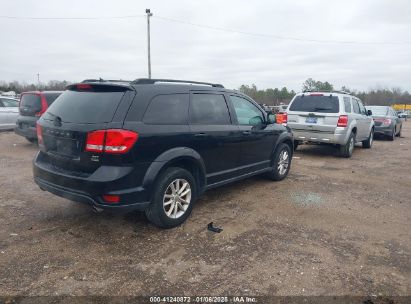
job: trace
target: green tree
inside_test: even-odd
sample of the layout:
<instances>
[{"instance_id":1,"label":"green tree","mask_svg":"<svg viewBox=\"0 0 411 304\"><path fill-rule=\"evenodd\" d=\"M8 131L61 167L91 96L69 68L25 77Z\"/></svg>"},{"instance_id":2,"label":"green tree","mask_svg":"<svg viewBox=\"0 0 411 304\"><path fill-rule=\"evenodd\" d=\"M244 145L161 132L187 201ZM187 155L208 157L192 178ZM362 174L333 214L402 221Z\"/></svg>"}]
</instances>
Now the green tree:
<instances>
[{"instance_id":1,"label":"green tree","mask_svg":"<svg viewBox=\"0 0 411 304\"><path fill-rule=\"evenodd\" d=\"M318 81L315 80L311 78L309 78L303 83L302 88L302 90L305 91L332 91L334 88L332 84L327 81L326 82Z\"/></svg>"}]
</instances>

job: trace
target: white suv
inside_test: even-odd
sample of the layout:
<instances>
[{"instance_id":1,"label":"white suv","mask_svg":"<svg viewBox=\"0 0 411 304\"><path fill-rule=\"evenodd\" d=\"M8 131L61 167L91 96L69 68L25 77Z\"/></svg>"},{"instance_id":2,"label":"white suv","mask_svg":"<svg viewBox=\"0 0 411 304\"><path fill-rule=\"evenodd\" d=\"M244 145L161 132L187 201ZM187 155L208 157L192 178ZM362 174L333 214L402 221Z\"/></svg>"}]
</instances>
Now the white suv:
<instances>
[{"instance_id":1,"label":"white suv","mask_svg":"<svg viewBox=\"0 0 411 304\"><path fill-rule=\"evenodd\" d=\"M290 103L287 111L288 117L288 125L293 131L295 142L295 148L302 142L315 143L325 143L338 145L340 152L343 157L351 157L356 142L362 142L363 148L371 148L374 131L374 122L371 116L371 111L367 111L361 101L361 100L344 92L334 91L332 92L308 92L298 93Z\"/></svg>"}]
</instances>

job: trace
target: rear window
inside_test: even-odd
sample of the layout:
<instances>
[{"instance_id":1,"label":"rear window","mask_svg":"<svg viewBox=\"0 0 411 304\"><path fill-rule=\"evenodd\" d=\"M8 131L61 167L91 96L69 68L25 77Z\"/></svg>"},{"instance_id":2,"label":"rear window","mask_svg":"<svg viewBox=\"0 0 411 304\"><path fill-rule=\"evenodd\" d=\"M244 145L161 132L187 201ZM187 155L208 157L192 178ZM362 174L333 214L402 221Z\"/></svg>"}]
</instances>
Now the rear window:
<instances>
[{"instance_id":1,"label":"rear window","mask_svg":"<svg viewBox=\"0 0 411 304\"><path fill-rule=\"evenodd\" d=\"M31 109L40 111L41 109L41 102L40 97L39 95L31 94L23 94L21 99L20 106L20 107L29 108Z\"/></svg>"},{"instance_id":2,"label":"rear window","mask_svg":"<svg viewBox=\"0 0 411 304\"><path fill-rule=\"evenodd\" d=\"M67 90L50 106L45 114L45 119L55 119L48 117L49 114L60 117L63 122L84 123L103 123L112 121L113 117L121 99L123 98L124 92L97 92L77 91Z\"/></svg>"},{"instance_id":3,"label":"rear window","mask_svg":"<svg viewBox=\"0 0 411 304\"><path fill-rule=\"evenodd\" d=\"M337 96L317 96L309 95L307 96L297 96L294 100L290 106L289 111L313 112L330 113L339 113L339 100Z\"/></svg>"},{"instance_id":4,"label":"rear window","mask_svg":"<svg viewBox=\"0 0 411 304\"><path fill-rule=\"evenodd\" d=\"M372 111L372 115L376 115L387 116L388 114L388 109L390 108L378 106L376 107L370 106L366 106L367 110L371 110Z\"/></svg>"},{"instance_id":5,"label":"rear window","mask_svg":"<svg viewBox=\"0 0 411 304\"><path fill-rule=\"evenodd\" d=\"M45 94L46 101L49 107L55 100L55 99L61 95L61 93L45 93L44 96Z\"/></svg>"}]
</instances>

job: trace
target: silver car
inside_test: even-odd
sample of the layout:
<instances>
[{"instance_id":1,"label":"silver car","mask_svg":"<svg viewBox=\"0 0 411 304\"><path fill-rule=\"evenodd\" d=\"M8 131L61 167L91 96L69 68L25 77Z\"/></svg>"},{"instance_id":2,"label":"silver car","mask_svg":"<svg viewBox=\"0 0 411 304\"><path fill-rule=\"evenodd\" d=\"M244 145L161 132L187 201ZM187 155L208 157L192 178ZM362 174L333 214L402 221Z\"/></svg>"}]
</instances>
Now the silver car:
<instances>
[{"instance_id":1,"label":"silver car","mask_svg":"<svg viewBox=\"0 0 411 304\"><path fill-rule=\"evenodd\" d=\"M12 130L15 126L17 117L19 113L19 104L18 100L12 98L4 97L0 96L0 130Z\"/></svg>"},{"instance_id":2,"label":"silver car","mask_svg":"<svg viewBox=\"0 0 411 304\"><path fill-rule=\"evenodd\" d=\"M297 94L290 103L287 111L288 117L288 125L293 131L295 141L295 147L304 142L309 143L321 143L337 145L339 147L341 156L346 157L351 157L356 142L362 142L363 148L371 148L373 140L374 128L374 122L371 115L371 111L367 111L362 103L359 99L344 92L332 91L334 92L305 92Z\"/></svg>"}]
</instances>

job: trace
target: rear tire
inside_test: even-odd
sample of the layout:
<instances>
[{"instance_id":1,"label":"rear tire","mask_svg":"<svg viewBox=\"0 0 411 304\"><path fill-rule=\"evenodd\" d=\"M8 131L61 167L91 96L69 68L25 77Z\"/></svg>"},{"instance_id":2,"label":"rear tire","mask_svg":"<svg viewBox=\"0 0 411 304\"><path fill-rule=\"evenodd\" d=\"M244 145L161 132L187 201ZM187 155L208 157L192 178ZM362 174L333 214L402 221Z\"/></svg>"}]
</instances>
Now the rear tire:
<instances>
[{"instance_id":1,"label":"rear tire","mask_svg":"<svg viewBox=\"0 0 411 304\"><path fill-rule=\"evenodd\" d=\"M149 221L161 228L172 228L180 225L187 219L191 212L197 195L197 186L194 178L190 172L184 169L175 167L170 167L163 172L159 177L154 186L151 203L145 212Z\"/></svg>"},{"instance_id":2,"label":"rear tire","mask_svg":"<svg viewBox=\"0 0 411 304\"><path fill-rule=\"evenodd\" d=\"M349 158L352 156L355 144L355 134L353 133L351 133L347 142L345 145L340 145L339 151L340 149L340 154L342 157Z\"/></svg>"},{"instance_id":3,"label":"rear tire","mask_svg":"<svg viewBox=\"0 0 411 304\"><path fill-rule=\"evenodd\" d=\"M390 135L388 139L391 141L394 141L396 136L396 132L395 128L394 128L391 135Z\"/></svg>"},{"instance_id":4,"label":"rear tire","mask_svg":"<svg viewBox=\"0 0 411 304\"><path fill-rule=\"evenodd\" d=\"M401 137L402 126L401 126L399 131L397 135L395 136L400 137Z\"/></svg>"},{"instance_id":5,"label":"rear tire","mask_svg":"<svg viewBox=\"0 0 411 304\"><path fill-rule=\"evenodd\" d=\"M292 154L289 145L285 144L286 143L281 143L277 148L274 154L272 167L272 171L268 172L266 176L270 179L275 181L279 181L284 179L287 176L291 166L291 162Z\"/></svg>"},{"instance_id":6,"label":"rear tire","mask_svg":"<svg viewBox=\"0 0 411 304\"><path fill-rule=\"evenodd\" d=\"M294 143L294 151L296 151L299 145L299 141L295 140Z\"/></svg>"},{"instance_id":7,"label":"rear tire","mask_svg":"<svg viewBox=\"0 0 411 304\"><path fill-rule=\"evenodd\" d=\"M371 129L368 139L364 141L362 141L362 147L367 149L371 148L373 141L374 134L374 130L372 129Z\"/></svg>"}]
</instances>

